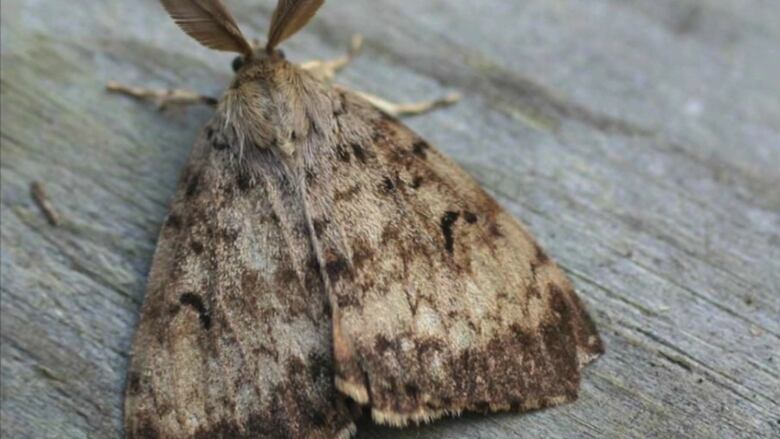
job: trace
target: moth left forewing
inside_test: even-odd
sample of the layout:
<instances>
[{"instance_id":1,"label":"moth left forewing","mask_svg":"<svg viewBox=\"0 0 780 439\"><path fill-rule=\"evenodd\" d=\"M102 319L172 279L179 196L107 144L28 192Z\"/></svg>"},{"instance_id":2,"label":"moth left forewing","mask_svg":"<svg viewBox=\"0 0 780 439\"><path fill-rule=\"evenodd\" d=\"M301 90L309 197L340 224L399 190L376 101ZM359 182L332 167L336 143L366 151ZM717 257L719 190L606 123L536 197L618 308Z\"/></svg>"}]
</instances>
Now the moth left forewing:
<instances>
[{"instance_id":1,"label":"moth left forewing","mask_svg":"<svg viewBox=\"0 0 780 439\"><path fill-rule=\"evenodd\" d=\"M346 90L332 92L333 123L326 131L331 140L312 146L307 164L306 203L314 228L334 314L334 353L337 371L337 388L360 403L370 405L375 420L400 426L410 421L418 422L465 410L529 410L576 399L580 368L601 352L600 340L564 274L543 252L527 231L507 213L459 167L397 121L381 113Z\"/></svg>"},{"instance_id":2,"label":"moth left forewing","mask_svg":"<svg viewBox=\"0 0 780 439\"><path fill-rule=\"evenodd\" d=\"M158 243L130 362L125 404L125 426L127 438L247 437L257 438L294 437L321 438L348 437L354 428L350 414L333 385L330 322L326 294L311 246L299 194L279 161L269 150L251 149L241 156L234 130L226 130L223 111L219 109L213 121L197 140Z\"/></svg>"}]
</instances>

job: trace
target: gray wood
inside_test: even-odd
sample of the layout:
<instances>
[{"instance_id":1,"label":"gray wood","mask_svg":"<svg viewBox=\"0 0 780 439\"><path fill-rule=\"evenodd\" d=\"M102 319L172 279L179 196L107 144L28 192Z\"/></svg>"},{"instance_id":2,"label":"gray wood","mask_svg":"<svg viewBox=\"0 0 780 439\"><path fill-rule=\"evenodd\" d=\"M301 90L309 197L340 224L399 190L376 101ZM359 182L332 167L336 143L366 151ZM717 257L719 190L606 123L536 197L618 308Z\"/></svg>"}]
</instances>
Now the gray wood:
<instances>
[{"instance_id":1,"label":"gray wood","mask_svg":"<svg viewBox=\"0 0 780 439\"><path fill-rule=\"evenodd\" d=\"M458 89L466 98L459 106L408 121L412 126L469 170L509 209L527 224L574 280L605 338L608 353L585 372L580 400L576 404L526 415L467 416L401 432L361 423L359 438L650 437L780 437L780 17L778 0L605 0L443 1L330 1L311 26L284 47L295 60L338 55L352 32L363 32L368 46L361 59L340 77L341 83L399 100L421 99ZM122 394L129 347L159 227L196 131L210 115L205 107L157 113L148 105L104 93L103 85L109 78L146 86L189 88L217 95L230 79L230 55L215 54L194 44L171 23L155 0L108 1L3 0L2 5L2 260L2 412L0 432L7 438L104 438L120 436ZM262 37L272 6L272 1L228 0L247 33ZM43 180L64 223L53 229L28 195L32 180Z\"/></svg>"}]
</instances>

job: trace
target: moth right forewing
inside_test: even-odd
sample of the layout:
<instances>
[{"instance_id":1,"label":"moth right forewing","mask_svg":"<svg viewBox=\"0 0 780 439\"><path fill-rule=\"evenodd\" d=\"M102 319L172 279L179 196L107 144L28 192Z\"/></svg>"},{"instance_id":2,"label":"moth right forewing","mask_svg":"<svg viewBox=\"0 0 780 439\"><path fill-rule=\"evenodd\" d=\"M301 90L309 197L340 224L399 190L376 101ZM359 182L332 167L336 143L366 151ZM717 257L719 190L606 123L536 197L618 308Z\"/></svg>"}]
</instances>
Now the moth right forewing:
<instances>
[{"instance_id":1,"label":"moth right forewing","mask_svg":"<svg viewBox=\"0 0 780 439\"><path fill-rule=\"evenodd\" d=\"M507 213L458 166L397 121L379 112L348 92L333 93L337 130L336 141L324 145L315 156L320 174L315 183L307 186L307 205L315 225L334 314L334 356L337 363L337 384L340 390L362 404L370 404L376 421L399 425L431 419L464 410L527 410L574 400L579 386L579 368L602 351L599 338L562 271L547 257L528 232Z\"/></svg>"},{"instance_id":2,"label":"moth right forewing","mask_svg":"<svg viewBox=\"0 0 780 439\"><path fill-rule=\"evenodd\" d=\"M225 132L219 114L199 138L182 177L170 213L162 229L130 361L125 407L127 437L293 437L332 438L354 430L349 412L333 386L330 322L328 305L297 190L270 149L254 149L239 162L235 133Z\"/></svg>"}]
</instances>

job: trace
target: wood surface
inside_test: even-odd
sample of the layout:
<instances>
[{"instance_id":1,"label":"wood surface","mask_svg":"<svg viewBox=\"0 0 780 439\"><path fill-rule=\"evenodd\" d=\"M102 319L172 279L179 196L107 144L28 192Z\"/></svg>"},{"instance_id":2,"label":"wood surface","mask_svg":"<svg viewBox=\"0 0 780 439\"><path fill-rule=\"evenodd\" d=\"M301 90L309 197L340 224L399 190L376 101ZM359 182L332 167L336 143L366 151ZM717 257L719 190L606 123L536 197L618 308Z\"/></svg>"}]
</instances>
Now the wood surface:
<instances>
[{"instance_id":1,"label":"wood surface","mask_svg":"<svg viewBox=\"0 0 780 439\"><path fill-rule=\"evenodd\" d=\"M780 36L779 0L370 0L330 0L309 27L283 46L290 59L299 60L340 55L353 32L363 33L367 46L358 61L339 77L339 83L401 101L423 99L458 90L465 98L458 106L409 120L409 124L472 173L502 204L525 223L572 278L605 339L608 353L585 372L578 403L530 414L472 415L399 431L361 422L358 438L673 437L780 437ZM210 117L208 107L159 111L148 105L104 92L108 79L155 87L184 87L217 96L231 79L230 56L198 47L171 22L156 0L116 1L3 0L1 13L2 147L1 350L2 404L0 432L4 438L119 438L127 357L160 224L198 128ZM271 0L226 0L248 36L263 38L273 6ZM41 181L62 223L54 228L30 195L30 182Z\"/></svg>"}]
</instances>

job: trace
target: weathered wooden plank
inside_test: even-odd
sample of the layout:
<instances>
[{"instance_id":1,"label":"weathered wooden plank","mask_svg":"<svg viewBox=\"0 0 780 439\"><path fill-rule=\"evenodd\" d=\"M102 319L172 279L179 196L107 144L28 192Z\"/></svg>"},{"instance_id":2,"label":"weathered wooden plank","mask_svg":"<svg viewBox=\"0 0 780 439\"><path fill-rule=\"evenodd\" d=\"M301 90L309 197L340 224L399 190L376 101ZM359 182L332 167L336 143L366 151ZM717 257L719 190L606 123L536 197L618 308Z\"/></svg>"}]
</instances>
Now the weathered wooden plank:
<instances>
[{"instance_id":1,"label":"weathered wooden plank","mask_svg":"<svg viewBox=\"0 0 780 439\"><path fill-rule=\"evenodd\" d=\"M340 78L345 84L397 99L416 99L457 89L467 97L460 106L409 121L411 125L459 161L531 228L576 282L607 342L608 354L585 373L581 398L576 404L528 415L468 416L402 432L362 423L360 437L718 437L776 437L780 432L780 175L780 23L775 0L574 0L377 2L329 2L312 26L284 47L296 59L336 55L353 32L363 32L368 46L363 58ZM109 3L85 0L77 8L68 2L11 0L2 2L1 220L0 279L2 408L0 430L4 437L117 437L121 430L121 403L127 353L159 226L197 128L210 116L206 108L158 113L148 106L105 94L102 86L109 78L151 86L182 86L217 95L230 79L230 57L199 48L170 23L155 0ZM229 1L249 34L262 35L274 2ZM29 196L29 182L42 180L64 220L61 228L50 227Z\"/></svg>"}]
</instances>

